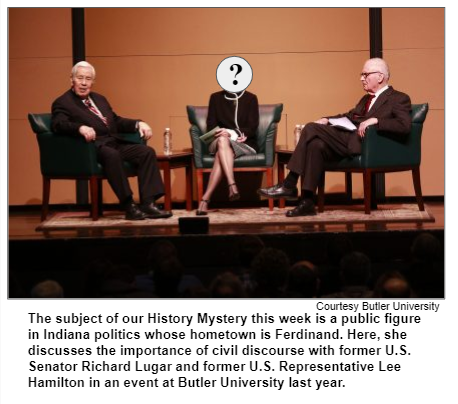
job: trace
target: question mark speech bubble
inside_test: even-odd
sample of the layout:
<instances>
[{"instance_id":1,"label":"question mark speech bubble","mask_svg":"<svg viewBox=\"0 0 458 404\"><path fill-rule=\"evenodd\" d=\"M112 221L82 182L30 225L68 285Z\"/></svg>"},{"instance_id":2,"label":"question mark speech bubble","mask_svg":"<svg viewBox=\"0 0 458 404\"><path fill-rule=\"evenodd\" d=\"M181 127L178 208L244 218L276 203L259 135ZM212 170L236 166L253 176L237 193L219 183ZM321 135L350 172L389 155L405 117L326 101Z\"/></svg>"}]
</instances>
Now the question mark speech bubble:
<instances>
[{"instance_id":1,"label":"question mark speech bubble","mask_svg":"<svg viewBox=\"0 0 458 404\"><path fill-rule=\"evenodd\" d=\"M253 75L252 68L246 60L240 57L232 56L227 58L226 58L218 65L216 74L219 85L226 91L236 93L245 90L251 83Z\"/></svg>"},{"instance_id":2,"label":"question mark speech bubble","mask_svg":"<svg viewBox=\"0 0 458 404\"><path fill-rule=\"evenodd\" d=\"M234 66L238 67L237 68L237 73L235 74L235 78L242 70L242 66L238 64L235 64L231 65L230 69L231 71L235 69ZM233 82L234 85L237 85L239 81L235 80Z\"/></svg>"}]
</instances>

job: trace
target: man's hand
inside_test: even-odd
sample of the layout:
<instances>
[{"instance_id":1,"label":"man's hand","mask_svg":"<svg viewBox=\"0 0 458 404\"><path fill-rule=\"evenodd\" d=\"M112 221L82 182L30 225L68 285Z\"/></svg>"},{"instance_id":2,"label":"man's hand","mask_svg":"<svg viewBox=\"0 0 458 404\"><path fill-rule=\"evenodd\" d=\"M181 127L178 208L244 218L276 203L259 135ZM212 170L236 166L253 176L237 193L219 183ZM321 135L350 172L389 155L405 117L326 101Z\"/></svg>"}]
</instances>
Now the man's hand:
<instances>
[{"instance_id":1,"label":"man's hand","mask_svg":"<svg viewBox=\"0 0 458 404\"><path fill-rule=\"evenodd\" d=\"M89 126L82 125L79 129L79 133L85 138L86 142L96 141L95 140L96 136L96 132L95 131L92 127L87 127Z\"/></svg>"},{"instance_id":2,"label":"man's hand","mask_svg":"<svg viewBox=\"0 0 458 404\"><path fill-rule=\"evenodd\" d=\"M358 135L362 138L364 138L367 127L373 125L378 124L378 119L376 118L370 118L366 120L362 122L361 122L357 130Z\"/></svg>"},{"instance_id":3,"label":"man's hand","mask_svg":"<svg viewBox=\"0 0 458 404\"><path fill-rule=\"evenodd\" d=\"M140 133L140 136L146 140L149 140L152 136L153 135L152 130L149 125L144 122L140 121L138 124L138 129Z\"/></svg>"},{"instance_id":4,"label":"man's hand","mask_svg":"<svg viewBox=\"0 0 458 404\"><path fill-rule=\"evenodd\" d=\"M320 118L320 119L315 121L315 123L321 124L324 125L328 125L329 121L327 118Z\"/></svg>"}]
</instances>

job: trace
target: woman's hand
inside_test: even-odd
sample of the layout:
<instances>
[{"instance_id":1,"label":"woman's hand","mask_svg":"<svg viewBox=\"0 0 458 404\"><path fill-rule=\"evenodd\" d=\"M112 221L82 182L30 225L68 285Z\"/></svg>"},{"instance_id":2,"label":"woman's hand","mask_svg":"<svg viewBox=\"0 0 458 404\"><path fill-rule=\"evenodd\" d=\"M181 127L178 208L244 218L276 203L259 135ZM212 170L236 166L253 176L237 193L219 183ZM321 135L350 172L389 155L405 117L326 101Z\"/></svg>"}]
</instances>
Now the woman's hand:
<instances>
[{"instance_id":1,"label":"woman's hand","mask_svg":"<svg viewBox=\"0 0 458 404\"><path fill-rule=\"evenodd\" d=\"M214 136L216 137L214 138L223 137L230 137L230 133L225 128L221 128L217 130Z\"/></svg>"},{"instance_id":2,"label":"woman's hand","mask_svg":"<svg viewBox=\"0 0 458 404\"><path fill-rule=\"evenodd\" d=\"M236 141L239 142L243 143L244 142L248 139L247 138L243 133L242 136L239 136Z\"/></svg>"}]
</instances>

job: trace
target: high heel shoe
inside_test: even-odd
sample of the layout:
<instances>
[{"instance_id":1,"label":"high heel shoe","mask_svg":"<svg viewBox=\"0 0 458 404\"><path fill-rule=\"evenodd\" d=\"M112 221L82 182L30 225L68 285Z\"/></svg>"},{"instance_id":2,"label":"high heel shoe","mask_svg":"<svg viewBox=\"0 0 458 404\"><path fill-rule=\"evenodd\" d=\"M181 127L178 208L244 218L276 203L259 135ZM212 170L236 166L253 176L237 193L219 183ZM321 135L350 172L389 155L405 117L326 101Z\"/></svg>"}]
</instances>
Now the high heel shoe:
<instances>
[{"instance_id":1,"label":"high heel shoe","mask_svg":"<svg viewBox=\"0 0 458 404\"><path fill-rule=\"evenodd\" d=\"M208 203L209 205L210 200L204 200L202 199L199 205L199 207L196 211L196 215L199 216L203 216L208 214L207 210L202 209L205 207L208 208Z\"/></svg>"},{"instance_id":2,"label":"high heel shoe","mask_svg":"<svg viewBox=\"0 0 458 404\"><path fill-rule=\"evenodd\" d=\"M229 184L229 200L231 201L235 201L241 198L237 188L236 183L231 183L233 184Z\"/></svg>"}]
</instances>

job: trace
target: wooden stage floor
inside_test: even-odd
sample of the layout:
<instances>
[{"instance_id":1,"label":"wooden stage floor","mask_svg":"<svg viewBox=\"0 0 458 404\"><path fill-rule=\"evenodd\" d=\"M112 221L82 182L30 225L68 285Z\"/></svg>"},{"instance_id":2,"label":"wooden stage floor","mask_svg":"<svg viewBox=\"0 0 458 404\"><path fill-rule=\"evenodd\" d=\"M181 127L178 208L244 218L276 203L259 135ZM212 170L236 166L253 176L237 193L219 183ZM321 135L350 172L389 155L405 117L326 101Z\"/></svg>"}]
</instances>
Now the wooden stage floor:
<instances>
[{"instance_id":1,"label":"wooden stage floor","mask_svg":"<svg viewBox=\"0 0 458 404\"><path fill-rule=\"evenodd\" d=\"M260 227L240 223L230 225L210 227L208 235L212 235L271 234L318 233L328 232L335 233L369 232L418 231L437 231L444 230L444 204L440 202L429 202L426 207L435 218L435 222L418 223L358 224L297 225L264 225ZM172 226L160 229L136 229L120 230L110 229L104 230L98 229L94 232L77 230L35 231L40 222L40 212L10 212L9 219L9 240L64 239L119 237L148 237L181 236L177 226Z\"/></svg>"}]
</instances>

